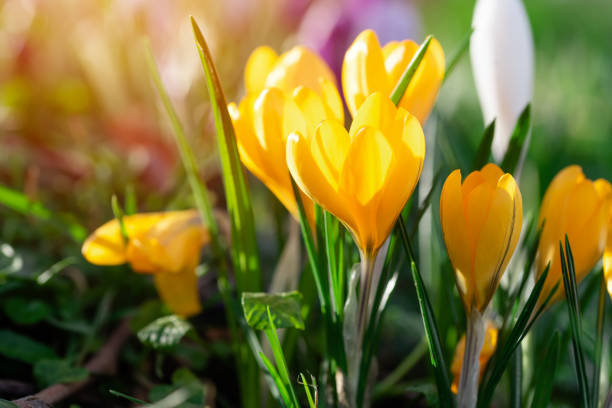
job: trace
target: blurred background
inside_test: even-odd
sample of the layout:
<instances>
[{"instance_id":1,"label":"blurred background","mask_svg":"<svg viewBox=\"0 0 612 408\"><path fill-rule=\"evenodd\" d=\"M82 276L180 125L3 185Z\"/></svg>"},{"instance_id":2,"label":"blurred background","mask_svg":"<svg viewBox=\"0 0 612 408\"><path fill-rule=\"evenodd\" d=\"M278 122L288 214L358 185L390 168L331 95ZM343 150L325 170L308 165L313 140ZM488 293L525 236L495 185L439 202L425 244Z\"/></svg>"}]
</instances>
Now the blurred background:
<instances>
[{"instance_id":1,"label":"blurred background","mask_svg":"<svg viewBox=\"0 0 612 408\"><path fill-rule=\"evenodd\" d=\"M381 42L411 38L420 43L428 33L438 37L448 58L458 47L470 28L474 2L462 0L225 0L53 0L0 0L0 185L15 189L89 231L112 217L110 200L113 193L121 199L134 190L140 212L193 206L170 127L148 74L143 52L144 41L149 40L164 81L199 160L201 174L222 205L222 185L215 148L215 135L203 75L187 16L194 15L207 37L228 101L237 101L244 95L243 68L251 50L264 43L281 52L300 42L318 51L339 74L344 52L361 29L374 28ZM538 203L553 175L571 163L580 164L591 179L612 176L612 3L608 0L530 0L525 3L533 31L536 65L531 143L521 181L526 215L536 217ZM437 158L452 156L452 162L442 162L444 178L453 163L467 169L485 127L478 101L467 52L443 86L425 135L436 133ZM46 224L0 205L0 241L29 255L25 263L38 273L68 254L78 253L78 247ZM406 273L395 296L383 338L382 371L410 351L419 340L420 318L409 295L410 281ZM281 206L254 177L250 178L263 256L276 259L287 219ZM90 306L99 302L100 297L91 299ZM82 316L93 313L85 307Z\"/></svg>"}]
</instances>

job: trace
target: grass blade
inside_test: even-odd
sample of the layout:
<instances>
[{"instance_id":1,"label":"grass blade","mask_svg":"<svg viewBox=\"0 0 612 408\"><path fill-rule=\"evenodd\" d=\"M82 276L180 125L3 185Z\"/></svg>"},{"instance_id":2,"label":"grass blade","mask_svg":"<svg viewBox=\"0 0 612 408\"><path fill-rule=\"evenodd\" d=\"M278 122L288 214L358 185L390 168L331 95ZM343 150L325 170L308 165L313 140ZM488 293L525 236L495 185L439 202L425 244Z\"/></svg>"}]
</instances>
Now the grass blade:
<instances>
[{"instance_id":1,"label":"grass blade","mask_svg":"<svg viewBox=\"0 0 612 408\"><path fill-rule=\"evenodd\" d=\"M422 317L430 352L430 358L436 379L441 406L448 407L454 406L454 398L450 390L450 383L447 368L443 354L442 347L433 310L422 278L416 266L407 231L401 216L399 217L397 224L400 230L400 236L404 246L407 255L411 262L411 269L417 293L419 305Z\"/></svg>"},{"instance_id":2,"label":"grass blade","mask_svg":"<svg viewBox=\"0 0 612 408\"><path fill-rule=\"evenodd\" d=\"M489 160L491 153L491 148L494 137L495 131L495 118L485 129L474 158L472 165L472 170L478 170L484 166Z\"/></svg>"},{"instance_id":3,"label":"grass blade","mask_svg":"<svg viewBox=\"0 0 612 408\"><path fill-rule=\"evenodd\" d=\"M195 19L190 17L195 39L205 75L215 122L218 146L223 172L223 177L228 210L231 219L232 233L232 255L236 272L236 282L239 291L260 291L261 284L260 267L257 249L252 205L245 179L244 171L239 156L233 126L227 108L227 103L207 44Z\"/></svg>"},{"instance_id":4,"label":"grass blade","mask_svg":"<svg viewBox=\"0 0 612 408\"><path fill-rule=\"evenodd\" d=\"M573 258L568 237L565 235L565 256L562 242L559 243L563 279L570 322L575 366L581 398L582 406L586 408L590 407L589 387L586 372L586 368L583 349L582 350L581 324L579 303Z\"/></svg>"},{"instance_id":5,"label":"grass blade","mask_svg":"<svg viewBox=\"0 0 612 408\"><path fill-rule=\"evenodd\" d=\"M514 174L521 158L522 152L524 147L523 146L531 129L532 122L531 113L531 106L529 103L521 113L518 119L513 132L506 152L502 161L501 168L508 173Z\"/></svg>"},{"instance_id":6,"label":"grass blade","mask_svg":"<svg viewBox=\"0 0 612 408\"><path fill-rule=\"evenodd\" d=\"M533 408L545 408L549 405L553 387L556 370L558 363L560 351L560 334L556 330L547 347L545 356L542 362L541 372L547 374L536 376L534 396L531 406Z\"/></svg>"},{"instance_id":7,"label":"grass blade","mask_svg":"<svg viewBox=\"0 0 612 408\"><path fill-rule=\"evenodd\" d=\"M423 59L433 37L430 35L425 40L416 52L409 64L406 68L400 79L396 85L391 95L391 99L394 104L398 105L410 83L420 64Z\"/></svg>"}]
</instances>

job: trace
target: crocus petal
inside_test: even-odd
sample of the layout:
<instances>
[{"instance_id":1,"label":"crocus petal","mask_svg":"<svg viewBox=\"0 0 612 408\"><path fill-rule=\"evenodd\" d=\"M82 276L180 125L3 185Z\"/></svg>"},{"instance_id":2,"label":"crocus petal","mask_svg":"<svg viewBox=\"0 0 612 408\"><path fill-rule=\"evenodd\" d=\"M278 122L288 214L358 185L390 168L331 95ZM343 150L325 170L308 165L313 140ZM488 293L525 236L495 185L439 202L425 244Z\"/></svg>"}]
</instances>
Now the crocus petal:
<instances>
[{"instance_id":1,"label":"crocus petal","mask_svg":"<svg viewBox=\"0 0 612 408\"><path fill-rule=\"evenodd\" d=\"M331 82L335 83L334 75L326 63L317 54L305 47L300 46L296 46L289 51L281 55L267 77L265 86L278 88L289 95L293 90L299 86L304 86L318 93L322 92L320 79L322 78Z\"/></svg>"},{"instance_id":2,"label":"crocus petal","mask_svg":"<svg viewBox=\"0 0 612 408\"><path fill-rule=\"evenodd\" d=\"M316 129L311 142L311 149L312 157L323 175L325 176L327 182L335 191L339 191L340 176L344 163L347 157L351 142L348 134L343 126L339 122L332 120L322 121Z\"/></svg>"},{"instance_id":3,"label":"crocus petal","mask_svg":"<svg viewBox=\"0 0 612 408\"><path fill-rule=\"evenodd\" d=\"M532 99L534 71L534 55L532 33L526 12L522 0L478 0L475 6L472 23L474 30L470 42L471 65L485 123L489 123L496 118L495 134L492 150L495 157L498 161L506 151L509 139L520 113Z\"/></svg>"},{"instance_id":4,"label":"crocus petal","mask_svg":"<svg viewBox=\"0 0 612 408\"><path fill-rule=\"evenodd\" d=\"M468 293L472 267L471 248L467 234L467 226L464 218L461 178L461 172L457 169L450 174L443 185L440 201L440 216L444 239L450 260L454 268L457 279L457 285L460 293L465 303L465 297Z\"/></svg>"},{"instance_id":5,"label":"crocus petal","mask_svg":"<svg viewBox=\"0 0 612 408\"><path fill-rule=\"evenodd\" d=\"M354 216L359 226L359 230L355 231L361 248L367 251L377 250L385 240L391 226L382 224L375 216L377 212L378 200L387 180L387 176L392 160L393 150L380 130L366 126L358 130L352 141L340 175L340 187L350 199L355 202L355 212Z\"/></svg>"},{"instance_id":6,"label":"crocus petal","mask_svg":"<svg viewBox=\"0 0 612 408\"><path fill-rule=\"evenodd\" d=\"M385 69L383 54L376 34L371 30L365 30L358 35L351 46L348 49L345 55L342 68L342 85L345 99L348 109L353 117L361 105L368 95L378 91L389 96L390 91L387 76Z\"/></svg>"},{"instance_id":7,"label":"crocus petal","mask_svg":"<svg viewBox=\"0 0 612 408\"><path fill-rule=\"evenodd\" d=\"M352 139L362 127L369 126L381 130L386 137L390 137L393 133L393 127L398 109L397 109L388 96L380 92L374 92L367 97L363 102L355 115L350 128L349 133Z\"/></svg>"},{"instance_id":8,"label":"crocus petal","mask_svg":"<svg viewBox=\"0 0 612 408\"><path fill-rule=\"evenodd\" d=\"M482 305L488 304L500 280L515 249L519 239L522 222L522 201L519 189L514 179L508 174L500 177L489 204L488 213L480 234L483 239L478 240L475 250L474 261L474 279L476 283L477 298L482 300Z\"/></svg>"},{"instance_id":9,"label":"crocus petal","mask_svg":"<svg viewBox=\"0 0 612 408\"><path fill-rule=\"evenodd\" d=\"M258 93L264 89L267 77L270 71L271 71L278 59L277 53L271 48L267 46L260 46L253 51L248 60L245 69L245 82L247 93Z\"/></svg>"},{"instance_id":10,"label":"crocus petal","mask_svg":"<svg viewBox=\"0 0 612 408\"><path fill-rule=\"evenodd\" d=\"M606 281L606 287L611 298L612 296L612 219L608 226L607 238L606 245L603 257L603 264L604 278Z\"/></svg>"},{"instance_id":11,"label":"crocus petal","mask_svg":"<svg viewBox=\"0 0 612 408\"><path fill-rule=\"evenodd\" d=\"M115 218L102 225L91 234L84 243L82 247L82 254L88 262L98 265L119 265L126 262L126 247L121 232L119 223ZM152 213L148 214L138 214L123 217L123 224L129 237L139 236L147 231L163 217L163 213Z\"/></svg>"},{"instance_id":12,"label":"crocus petal","mask_svg":"<svg viewBox=\"0 0 612 408\"><path fill-rule=\"evenodd\" d=\"M177 315L187 317L198 314L201 310L201 305L199 297L197 281L197 276L194 269L186 269L177 273L171 273L163 272L154 274L154 283L162 301Z\"/></svg>"},{"instance_id":13,"label":"crocus petal","mask_svg":"<svg viewBox=\"0 0 612 408\"><path fill-rule=\"evenodd\" d=\"M324 175L313 156L311 149L312 144L310 140L298 133L294 133L289 136L287 143L287 151L286 158L288 167L292 176L299 188L315 201L342 221L351 229L355 229L355 223L351 215L350 208L350 204L341 196L330 183L326 175Z\"/></svg>"}]
</instances>

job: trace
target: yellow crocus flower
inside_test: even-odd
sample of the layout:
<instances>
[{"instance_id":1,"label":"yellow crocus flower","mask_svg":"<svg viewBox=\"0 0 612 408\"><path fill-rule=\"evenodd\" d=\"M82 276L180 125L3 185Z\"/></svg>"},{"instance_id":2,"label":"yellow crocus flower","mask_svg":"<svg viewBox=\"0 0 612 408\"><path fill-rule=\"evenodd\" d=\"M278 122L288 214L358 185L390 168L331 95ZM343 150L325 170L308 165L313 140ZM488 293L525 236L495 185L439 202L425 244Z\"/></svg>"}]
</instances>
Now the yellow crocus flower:
<instances>
[{"instance_id":1,"label":"yellow crocus flower","mask_svg":"<svg viewBox=\"0 0 612 408\"><path fill-rule=\"evenodd\" d=\"M389 42L382 49L374 30L364 30L356 38L345 54L342 70L342 84L344 95L349 110L354 117L362 102L373 92L380 92L390 96L420 45L410 40L406 40L399 42ZM418 118L421 124L425 122L433 106L443 79L445 70L444 52L439 42L434 38L431 42L425 56L411 81L402 98L399 105Z\"/></svg>"},{"instance_id":2,"label":"yellow crocus flower","mask_svg":"<svg viewBox=\"0 0 612 408\"><path fill-rule=\"evenodd\" d=\"M485 310L495 291L518 242L522 221L522 200L520 190L512 175L505 173L496 164L487 164L479 171L472 172L462 183L460 170L453 171L446 180L443 187L440 202L440 215L444 239L450 259L455 271L456 284L466 309L469 318L471 309L476 308L481 314Z\"/></svg>"},{"instance_id":3,"label":"yellow crocus flower","mask_svg":"<svg viewBox=\"0 0 612 408\"><path fill-rule=\"evenodd\" d=\"M357 112L348 133L341 122L331 119L322 121L311 134L291 133L287 143L287 161L291 174L300 188L316 202L343 222L352 233L357 244L366 258L373 259L389 234L396 220L418 181L421 173L425 152L425 143L422 129L417 119L403 108L396 108L387 96L377 92L368 97Z\"/></svg>"},{"instance_id":4,"label":"yellow crocus flower","mask_svg":"<svg viewBox=\"0 0 612 408\"><path fill-rule=\"evenodd\" d=\"M606 180L600 179L593 181L586 178L579 166L573 165L565 168L558 173L550 184L544 196L540 211L538 225L542 229L536 257L536 271L538 277L550 262L550 269L543 290L543 296L547 295L557 282L561 282L553 299L558 299L565 296L562 277L559 244L568 236L574 260L575 273L577 282L581 281L594 266L601 257L606 243L608 221L612 188Z\"/></svg>"},{"instance_id":5,"label":"yellow crocus flower","mask_svg":"<svg viewBox=\"0 0 612 408\"><path fill-rule=\"evenodd\" d=\"M129 263L135 272L154 275L154 283L162 299L175 314L189 316L197 314L201 309L197 286L197 277L195 271L200 259L201 249L210 239L207 230L202 224L196 210L156 213L147 213L124 216L123 223L128 237L127 241L123 238L118 220L114 219L102 225L91 234L82 246L82 254L91 263L98 265L117 265Z\"/></svg>"},{"instance_id":6,"label":"yellow crocus flower","mask_svg":"<svg viewBox=\"0 0 612 408\"><path fill-rule=\"evenodd\" d=\"M482 376L490 359L495 352L497 346L498 334L498 330L493 321L487 319L486 329L483 346L480 352L479 359L479 378L482 379ZM457 393L460 379L461 369L463 364L465 349L466 335L464 334L457 343L450 370L454 377L451 387L452 392L456 394Z\"/></svg>"},{"instance_id":7,"label":"yellow crocus flower","mask_svg":"<svg viewBox=\"0 0 612 408\"><path fill-rule=\"evenodd\" d=\"M333 119L343 122L344 115L342 103L332 72L318 55L304 47L296 46L279 57L270 47L259 47L251 55L246 65L245 78L247 94L238 106L232 102L228 108L235 130L239 152L244 165L272 191L294 217L298 218L297 207L285 158L287 136L291 133L311 134L318 123L325 119ZM312 223L313 215L313 204L306 196L302 195L307 214Z\"/></svg>"}]
</instances>

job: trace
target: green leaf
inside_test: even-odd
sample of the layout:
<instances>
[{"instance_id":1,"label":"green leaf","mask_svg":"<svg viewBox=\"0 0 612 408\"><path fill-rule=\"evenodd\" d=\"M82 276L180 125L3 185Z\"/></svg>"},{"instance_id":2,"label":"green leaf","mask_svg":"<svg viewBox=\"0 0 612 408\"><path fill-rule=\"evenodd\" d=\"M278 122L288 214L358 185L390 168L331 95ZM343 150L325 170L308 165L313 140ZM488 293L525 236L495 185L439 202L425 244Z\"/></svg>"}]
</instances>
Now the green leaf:
<instances>
[{"instance_id":1,"label":"green leaf","mask_svg":"<svg viewBox=\"0 0 612 408\"><path fill-rule=\"evenodd\" d=\"M205 75L215 122L218 146L222 166L225 191L229 215L231 219L232 233L232 255L236 272L236 279L239 292L259 290L261 285L259 258L257 250L253 211L248 189L246 184L244 171L239 156L233 126L227 108L227 104L222 87L207 44L198 25L192 16L191 21L195 39Z\"/></svg>"},{"instance_id":2,"label":"green leaf","mask_svg":"<svg viewBox=\"0 0 612 408\"><path fill-rule=\"evenodd\" d=\"M25 194L7 187L0 185L0 204L4 205L10 209L26 216L32 216L40 220L47 222L55 227L59 230L68 234L75 242L80 243L87 237L87 231L84 227L73 221L59 214L54 213L39 202L30 200Z\"/></svg>"},{"instance_id":3,"label":"green leaf","mask_svg":"<svg viewBox=\"0 0 612 408\"><path fill-rule=\"evenodd\" d=\"M139 331L137 335L139 339L142 343L152 347L155 349L168 348L178 344L185 335L192 327L190 323L178 316L174 315L160 317Z\"/></svg>"},{"instance_id":4,"label":"green leaf","mask_svg":"<svg viewBox=\"0 0 612 408\"><path fill-rule=\"evenodd\" d=\"M549 405L559 358L560 350L560 335L558 331L555 331L546 349L546 353L543 359L540 360L542 365L538 369L540 373L545 373L545 375L537 375L535 379L534 395L531 407L534 408L545 408Z\"/></svg>"},{"instance_id":5,"label":"green leaf","mask_svg":"<svg viewBox=\"0 0 612 408\"><path fill-rule=\"evenodd\" d=\"M491 361L487 366L481 384L478 400L478 407L481 408L489 407L492 398L496 387L500 380L514 352L544 309L556 291L557 287L556 285L543 302L538 303L549 270L548 266L539 278L509 334L505 337L505 341L500 341L496 351ZM539 309L535 309L539 303Z\"/></svg>"},{"instance_id":6,"label":"green leaf","mask_svg":"<svg viewBox=\"0 0 612 408\"><path fill-rule=\"evenodd\" d=\"M134 403L144 405L148 404L147 402L139 399L120 392L112 389L109 389L109 393L120 398L122 398Z\"/></svg>"},{"instance_id":7,"label":"green leaf","mask_svg":"<svg viewBox=\"0 0 612 408\"><path fill-rule=\"evenodd\" d=\"M17 333L10 330L0 330L0 354L10 358L33 364L42 359L49 358L55 358L56 356L55 352L48 346L44 344Z\"/></svg>"},{"instance_id":8,"label":"green leaf","mask_svg":"<svg viewBox=\"0 0 612 408\"><path fill-rule=\"evenodd\" d=\"M454 398L451 392L448 372L443 353L435 316L423 281L419 271L416 266L414 256L410 245L410 241L401 215L396 225L399 227L401 239L407 255L411 262L411 269L413 278L417 293L418 302L422 317L430 353L430 360L434 370L441 406L448 407L454 406Z\"/></svg>"},{"instance_id":9,"label":"green leaf","mask_svg":"<svg viewBox=\"0 0 612 408\"><path fill-rule=\"evenodd\" d=\"M272 294L246 292L242 294L242 307L247 323L256 330L266 330L270 328L268 316L268 308L275 326L279 328L288 328L293 327L299 329L304 330L304 322L301 313L301 307L302 295L296 291Z\"/></svg>"},{"instance_id":10,"label":"green leaf","mask_svg":"<svg viewBox=\"0 0 612 408\"><path fill-rule=\"evenodd\" d=\"M563 244L559 241L561 263L564 287L566 296L566 302L568 309L570 320L575 368L583 407L590 407L589 385L588 384L584 354L582 347L583 342L581 334L582 332L582 327L580 315L579 300L573 258L571 248L567 234L565 237L565 256L564 251Z\"/></svg>"},{"instance_id":11,"label":"green leaf","mask_svg":"<svg viewBox=\"0 0 612 408\"><path fill-rule=\"evenodd\" d=\"M591 400L596 407L599 401L599 386L601 374L601 369L605 321L606 317L606 296L607 298L606 281L602 274L600 279L600 290L598 302L596 330L597 333L595 347L595 352L593 368L592 381L593 381L591 393Z\"/></svg>"},{"instance_id":12,"label":"green leaf","mask_svg":"<svg viewBox=\"0 0 612 408\"><path fill-rule=\"evenodd\" d=\"M82 381L87 379L89 374L86 368L72 366L68 361L59 359L46 359L38 361L34 366L33 373L41 387L47 387L54 384L61 383L70 383Z\"/></svg>"},{"instance_id":13,"label":"green leaf","mask_svg":"<svg viewBox=\"0 0 612 408\"><path fill-rule=\"evenodd\" d=\"M277 369L281 379L286 389L288 390L292 404L290 406L298 408L299 404L296 394L291 382L288 369L282 348L276 330L273 317L269 307L268 306L267 312L269 328L265 330L266 337L268 338L274 357Z\"/></svg>"},{"instance_id":14,"label":"green leaf","mask_svg":"<svg viewBox=\"0 0 612 408\"><path fill-rule=\"evenodd\" d=\"M514 174L522 154L524 144L531 129L532 122L531 115L531 106L529 103L521 113L517 121L506 152L502 161L501 168L508 173Z\"/></svg>"},{"instance_id":15,"label":"green leaf","mask_svg":"<svg viewBox=\"0 0 612 408\"><path fill-rule=\"evenodd\" d=\"M472 170L480 170L483 166L489 162L491 152L491 148L494 137L495 131L495 124L496 122L495 119L486 127L477 150L472 165Z\"/></svg>"},{"instance_id":16,"label":"green leaf","mask_svg":"<svg viewBox=\"0 0 612 408\"><path fill-rule=\"evenodd\" d=\"M444 78L444 82L448 78L458 62L464 54L469 48L470 40L472 34L474 30L473 26L464 37L455 51L448 59L447 63Z\"/></svg>"},{"instance_id":17,"label":"green leaf","mask_svg":"<svg viewBox=\"0 0 612 408\"><path fill-rule=\"evenodd\" d=\"M311 375L311 377L312 385L307 382L303 373L300 373L301 383L303 385L308 402L309 406L309 408L317 408L317 404L318 400L317 395L317 386L316 379L315 377ZM311 385L314 388L315 392L315 398L314 401L310 390L310 389Z\"/></svg>"},{"instance_id":18,"label":"green leaf","mask_svg":"<svg viewBox=\"0 0 612 408\"><path fill-rule=\"evenodd\" d=\"M390 97L394 104L398 105L402 98L412 79L425 55L433 37L430 35L425 40L416 52L395 87Z\"/></svg>"},{"instance_id":19,"label":"green leaf","mask_svg":"<svg viewBox=\"0 0 612 408\"><path fill-rule=\"evenodd\" d=\"M27 300L22 297L12 297L7 299L4 305L3 309L7 316L16 323L22 325L29 325L37 323L43 320L52 313L51 307L43 301L35 299Z\"/></svg>"},{"instance_id":20,"label":"green leaf","mask_svg":"<svg viewBox=\"0 0 612 408\"><path fill-rule=\"evenodd\" d=\"M10 401L0 398L0 408L18 408L18 406Z\"/></svg>"}]
</instances>

